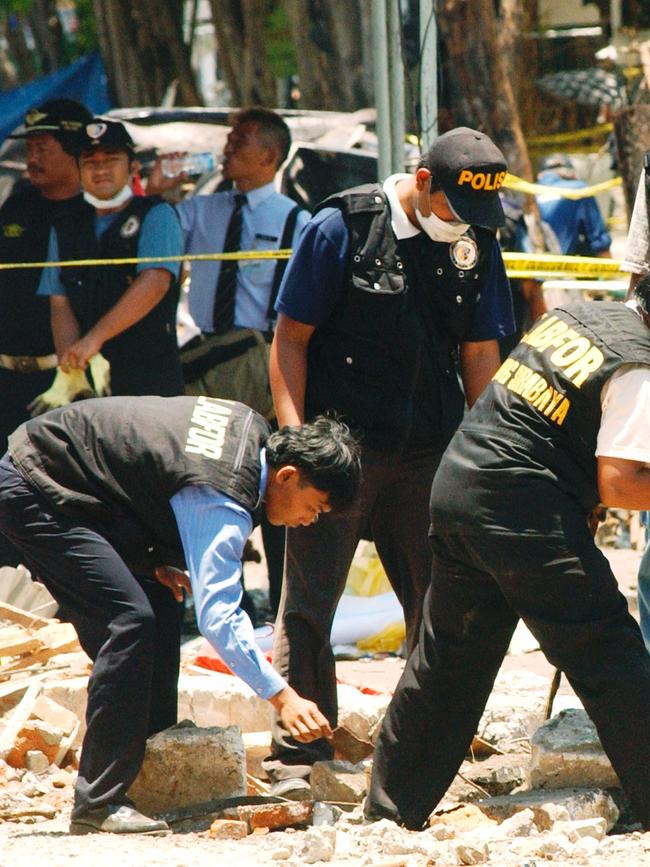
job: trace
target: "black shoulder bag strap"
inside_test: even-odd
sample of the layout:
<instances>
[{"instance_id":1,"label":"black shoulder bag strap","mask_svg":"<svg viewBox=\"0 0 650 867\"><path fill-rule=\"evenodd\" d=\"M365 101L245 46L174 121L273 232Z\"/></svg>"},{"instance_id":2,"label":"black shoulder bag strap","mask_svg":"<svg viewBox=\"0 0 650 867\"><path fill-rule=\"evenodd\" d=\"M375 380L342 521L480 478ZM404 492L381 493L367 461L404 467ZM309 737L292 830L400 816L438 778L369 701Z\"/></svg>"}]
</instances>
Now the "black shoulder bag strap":
<instances>
[{"instance_id":1,"label":"black shoulder bag strap","mask_svg":"<svg viewBox=\"0 0 650 867\"><path fill-rule=\"evenodd\" d=\"M643 162L644 168L645 188L646 204L649 224L650 222L650 150L646 150L644 154Z\"/></svg>"},{"instance_id":2,"label":"black shoulder bag strap","mask_svg":"<svg viewBox=\"0 0 650 867\"><path fill-rule=\"evenodd\" d=\"M288 263L288 259L278 259L276 263L267 312L267 318L269 325L275 321L276 315L274 308L281 282ZM286 219L279 247L278 249L288 249L291 245L292 240L296 225L298 216L302 209L297 203L289 213Z\"/></svg>"}]
</instances>

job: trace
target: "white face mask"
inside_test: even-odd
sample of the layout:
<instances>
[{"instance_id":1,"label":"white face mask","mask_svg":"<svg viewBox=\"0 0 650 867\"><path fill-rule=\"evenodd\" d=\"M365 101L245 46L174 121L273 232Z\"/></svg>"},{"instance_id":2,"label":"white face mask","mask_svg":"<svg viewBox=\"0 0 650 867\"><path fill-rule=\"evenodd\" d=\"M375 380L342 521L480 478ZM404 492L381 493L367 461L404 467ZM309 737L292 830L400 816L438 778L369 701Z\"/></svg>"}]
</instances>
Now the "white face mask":
<instances>
[{"instance_id":1,"label":"white face mask","mask_svg":"<svg viewBox=\"0 0 650 867\"><path fill-rule=\"evenodd\" d=\"M453 243L468 231L469 225L455 221L451 222L444 221L437 217L433 212L428 216L424 216L416 206L415 210L416 216L424 232L435 242L449 243Z\"/></svg>"},{"instance_id":2,"label":"white face mask","mask_svg":"<svg viewBox=\"0 0 650 867\"><path fill-rule=\"evenodd\" d=\"M127 203L133 196L133 191L127 183L113 198L106 200L99 199L85 190L83 196L86 202L97 209L102 210L117 208Z\"/></svg>"}]
</instances>

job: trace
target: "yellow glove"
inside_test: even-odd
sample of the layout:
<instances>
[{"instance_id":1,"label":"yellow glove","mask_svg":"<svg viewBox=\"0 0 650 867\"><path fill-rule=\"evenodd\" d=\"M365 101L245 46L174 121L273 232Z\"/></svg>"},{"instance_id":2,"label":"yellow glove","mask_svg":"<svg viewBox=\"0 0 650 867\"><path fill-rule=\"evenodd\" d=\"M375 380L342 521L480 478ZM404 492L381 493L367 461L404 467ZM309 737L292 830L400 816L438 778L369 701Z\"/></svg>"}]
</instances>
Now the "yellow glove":
<instances>
[{"instance_id":1,"label":"yellow glove","mask_svg":"<svg viewBox=\"0 0 650 867\"><path fill-rule=\"evenodd\" d=\"M94 391L97 397L111 396L110 377L110 365L106 358L100 353L95 353L89 360L88 364L91 374L94 387Z\"/></svg>"},{"instance_id":2,"label":"yellow glove","mask_svg":"<svg viewBox=\"0 0 650 867\"><path fill-rule=\"evenodd\" d=\"M39 415L52 409L66 405L75 401L96 396L87 378L85 371L78 369L74 369L67 373L58 367L54 380L50 388L35 398L27 407L32 417Z\"/></svg>"}]
</instances>

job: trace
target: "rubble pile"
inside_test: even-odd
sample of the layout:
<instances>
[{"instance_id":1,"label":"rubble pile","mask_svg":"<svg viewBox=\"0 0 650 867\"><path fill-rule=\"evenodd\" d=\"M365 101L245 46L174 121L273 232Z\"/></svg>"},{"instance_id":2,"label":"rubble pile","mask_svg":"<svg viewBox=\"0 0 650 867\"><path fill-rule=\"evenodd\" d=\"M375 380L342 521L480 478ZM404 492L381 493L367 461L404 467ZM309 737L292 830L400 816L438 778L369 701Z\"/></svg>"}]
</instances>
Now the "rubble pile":
<instances>
[{"instance_id":1,"label":"rubble pile","mask_svg":"<svg viewBox=\"0 0 650 867\"><path fill-rule=\"evenodd\" d=\"M522 670L501 672L468 757L425 831L412 833L386 820L368 824L361 814L372 764L371 752L389 697L365 695L346 684L339 687L341 729L334 761L316 763L311 779L314 801L295 803L271 798L260 762L271 746L268 705L259 701L249 689L225 674L200 672L186 664L181 680L179 707L190 719L149 739L142 769L130 792L137 806L147 814L164 816L178 841L190 835L197 845L214 847L215 856L225 851L242 863L279 864L288 867L319 863L367 865L485 864L518 866L544 862L601 865L628 840L650 853L650 843L631 826L621 825L620 808L624 806L617 779L603 751L592 723L582 709L568 709L544 722L549 680ZM0 602L0 830L17 824L59 822L58 829L65 829L72 802L77 754L83 731L89 661L81 651L72 626ZM610 836L613 827L630 833Z\"/></svg>"},{"instance_id":2,"label":"rubble pile","mask_svg":"<svg viewBox=\"0 0 650 867\"><path fill-rule=\"evenodd\" d=\"M65 680L66 676L77 678L90 670L90 662L81 649L74 628L53 618L46 618L6 603L0 603L0 756L4 767L40 774L52 769L76 766L76 754L83 732L83 718L63 703L57 702L50 693L50 686ZM18 777L10 775L7 782L15 783Z\"/></svg>"}]
</instances>

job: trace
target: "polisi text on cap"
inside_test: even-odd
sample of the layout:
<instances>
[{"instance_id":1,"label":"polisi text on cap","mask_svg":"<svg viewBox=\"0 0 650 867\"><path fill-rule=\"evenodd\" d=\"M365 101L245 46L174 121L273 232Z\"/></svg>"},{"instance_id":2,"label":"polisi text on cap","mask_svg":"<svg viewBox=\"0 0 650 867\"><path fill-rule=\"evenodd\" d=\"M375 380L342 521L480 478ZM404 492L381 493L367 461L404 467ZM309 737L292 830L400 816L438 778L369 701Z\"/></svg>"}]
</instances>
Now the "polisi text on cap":
<instances>
[{"instance_id":1,"label":"polisi text on cap","mask_svg":"<svg viewBox=\"0 0 650 867\"><path fill-rule=\"evenodd\" d=\"M502 185L506 175L505 170L497 173L475 172L467 169L461 171L458 180L458 185L461 186L467 183L471 185L474 190L480 190L491 191L498 190Z\"/></svg>"}]
</instances>

